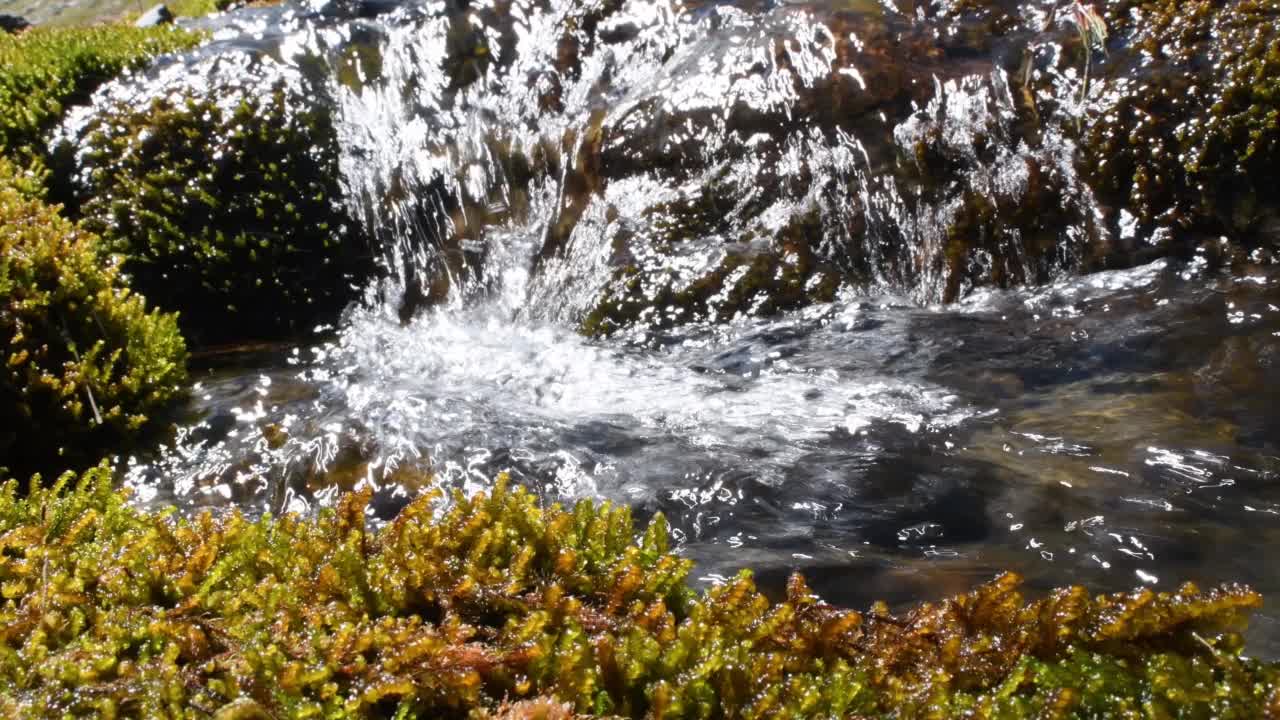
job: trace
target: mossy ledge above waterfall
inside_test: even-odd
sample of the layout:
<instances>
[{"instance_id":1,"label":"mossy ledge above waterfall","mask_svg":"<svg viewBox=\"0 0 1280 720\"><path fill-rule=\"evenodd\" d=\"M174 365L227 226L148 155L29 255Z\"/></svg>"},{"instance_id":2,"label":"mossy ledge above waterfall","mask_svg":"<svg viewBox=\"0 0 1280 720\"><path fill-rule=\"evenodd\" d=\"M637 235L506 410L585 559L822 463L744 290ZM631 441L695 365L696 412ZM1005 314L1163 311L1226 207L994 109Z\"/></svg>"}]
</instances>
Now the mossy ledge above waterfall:
<instances>
[{"instance_id":1,"label":"mossy ledge above waterfall","mask_svg":"<svg viewBox=\"0 0 1280 720\"><path fill-rule=\"evenodd\" d=\"M174 316L148 308L144 298L131 292L96 236L78 228L38 198L40 181L0 156L0 464L15 470L52 467L86 467L106 452L126 452L154 417L184 393L186 349Z\"/></svg>"},{"instance_id":2,"label":"mossy ledge above waterfall","mask_svg":"<svg viewBox=\"0 0 1280 720\"><path fill-rule=\"evenodd\" d=\"M441 513L438 493L417 499L379 533L366 529L367 494L350 494L312 520L291 516L250 521L235 513L186 519L135 510L112 485L111 471L104 465L25 495L13 480L0 491L0 710L8 717L412 718L613 716L667 718L764 717L1280 717L1280 666L1242 658L1239 631L1260 597L1241 587L1092 597L1073 587L1028 603L1009 574L964 595L895 615L882 605L861 613L826 605L795 575L778 603L763 596L747 572L700 595L686 584L691 562L669 552L663 518L638 531L627 509L584 501L572 508L543 505L534 495L499 478L490 493L452 496Z\"/></svg>"}]
</instances>

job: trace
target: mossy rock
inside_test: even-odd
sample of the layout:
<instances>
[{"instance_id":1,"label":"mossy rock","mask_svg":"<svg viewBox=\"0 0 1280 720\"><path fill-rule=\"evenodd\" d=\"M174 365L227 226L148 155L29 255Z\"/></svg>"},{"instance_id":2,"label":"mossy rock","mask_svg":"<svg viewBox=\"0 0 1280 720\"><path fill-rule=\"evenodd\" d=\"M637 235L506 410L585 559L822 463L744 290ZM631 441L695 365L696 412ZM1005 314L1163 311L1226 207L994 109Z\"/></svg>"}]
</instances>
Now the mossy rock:
<instances>
[{"instance_id":1,"label":"mossy rock","mask_svg":"<svg viewBox=\"0 0 1280 720\"><path fill-rule=\"evenodd\" d=\"M696 322L723 322L738 316L763 317L782 311L833 300L841 282L839 275L818 261L808 244L786 244L779 250L752 250L748 248L730 248L719 261L691 279L665 269L642 271L632 264L618 269L580 324L580 332L591 337L603 337L637 325L647 330L659 330Z\"/></svg>"},{"instance_id":2,"label":"mossy rock","mask_svg":"<svg viewBox=\"0 0 1280 720\"><path fill-rule=\"evenodd\" d=\"M67 107L87 101L95 88L124 71L141 68L156 55L191 47L201 41L202 35L170 27L140 29L121 25L104 25L95 27L55 28L38 27L16 35L0 34L0 151L24 165L42 164L46 157L43 137L59 120Z\"/></svg>"},{"instance_id":3,"label":"mossy rock","mask_svg":"<svg viewBox=\"0 0 1280 720\"><path fill-rule=\"evenodd\" d=\"M161 97L139 108L124 103L104 109L83 132L88 149L79 156L83 225L100 233L113 249L126 257L125 268L137 288L163 308L181 311L183 330L198 344L291 336L310 330L317 321L331 318L356 294L352 285L371 270L373 253L357 225L344 208L339 180L337 139L329 113L300 91L280 81L267 89L231 86L226 81L179 98Z\"/></svg>"},{"instance_id":4,"label":"mossy rock","mask_svg":"<svg viewBox=\"0 0 1280 720\"><path fill-rule=\"evenodd\" d=\"M606 716L666 718L942 717L1009 718L1052 717L1280 717L1277 666L1242 658L1239 631L1260 597L1241 587L1092 597L1077 587L1028 603L1011 574L957 597L893 616L881 605L862 613L826 605L795 575L778 603L765 599L747 572L699 596L686 585L691 563L667 552L667 528L660 516L638 533L627 509L584 501L571 508L544 505L534 495L500 478L490 493L452 496L443 511L431 493L415 502L377 534L366 528L367 493L349 495L319 517L246 519L235 513L183 520L130 508L105 465L22 497L15 481L0 490L0 712L7 716L373 718L551 717Z\"/></svg>"},{"instance_id":5,"label":"mossy rock","mask_svg":"<svg viewBox=\"0 0 1280 720\"><path fill-rule=\"evenodd\" d=\"M29 473L34 468L87 466L105 453L124 451L181 392L185 377L186 350L174 316L147 309L144 299L129 290L96 236L75 227L52 207L31 196L38 191L39 181L0 157L0 359L0 466Z\"/></svg>"},{"instance_id":6,"label":"mossy rock","mask_svg":"<svg viewBox=\"0 0 1280 720\"><path fill-rule=\"evenodd\" d=\"M912 258L910 271L929 281L930 301L953 302L980 287L1009 288L1046 283L1053 278L1088 267L1097 256L1109 254L1105 232L1095 218L1090 188L1074 167L1074 150L1057 128L1037 128L1033 138L1025 108L1019 106L1007 76L997 73L938 84L935 97L894 129L897 154L893 171L902 188L909 188L903 201L915 210L915 237L906 243Z\"/></svg>"},{"instance_id":7,"label":"mossy rock","mask_svg":"<svg viewBox=\"0 0 1280 720\"><path fill-rule=\"evenodd\" d=\"M1125 205L1146 227L1161 226L1205 237L1227 234L1242 247L1280 244L1280 199L1275 192L1280 182L1280 3L1276 0L1239 0L1225 3L1208 0L1159 0L1155 1L1113 0L1103 6L1112 37L1127 46L1125 53L1116 53L1099 67L1111 94L1097 115L1085 119L1086 168L1103 196Z\"/></svg>"}]
</instances>

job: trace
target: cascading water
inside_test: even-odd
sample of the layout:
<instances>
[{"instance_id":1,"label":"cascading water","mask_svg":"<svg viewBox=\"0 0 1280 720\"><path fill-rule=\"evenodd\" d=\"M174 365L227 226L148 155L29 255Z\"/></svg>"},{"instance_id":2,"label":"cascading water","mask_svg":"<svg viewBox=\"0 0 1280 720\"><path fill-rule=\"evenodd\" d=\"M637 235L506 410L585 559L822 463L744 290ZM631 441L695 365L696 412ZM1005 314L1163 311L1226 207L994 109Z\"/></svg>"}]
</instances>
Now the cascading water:
<instances>
[{"instance_id":1,"label":"cascading water","mask_svg":"<svg viewBox=\"0 0 1280 720\"><path fill-rule=\"evenodd\" d=\"M250 10L205 21L214 45L102 90L96 102L148 103L160 88L200 87L212 78L247 88L283 82L333 110L350 210L367 229L383 269L363 298L313 343L211 369L195 389L190 421L159 455L131 460L127 478L141 502L307 512L356 485L375 488L374 522L389 517L428 482L471 491L505 470L552 501L602 496L668 516L681 547L709 582L749 566L769 584L798 567L827 598L842 603L933 597L964 589L999 569L1018 569L1039 587L1081 581L1096 589L1240 579L1276 595L1280 580L1248 550L1280 529L1275 401L1280 273L1222 277L1197 264L1167 262L1073 278L1108 253L1133 253L1152 243L1101 206L1075 168L1075 99L1101 104L1105 85L1088 92L1049 32L984 39L936 3L905 11L890 3L728 5L638 0L626 2L490 2ZM1027 27L1046 26L1046 8L1026 4ZM1264 616L1254 632L1272 639L1276 629ZM61 130L73 139L88 110Z\"/></svg>"}]
</instances>

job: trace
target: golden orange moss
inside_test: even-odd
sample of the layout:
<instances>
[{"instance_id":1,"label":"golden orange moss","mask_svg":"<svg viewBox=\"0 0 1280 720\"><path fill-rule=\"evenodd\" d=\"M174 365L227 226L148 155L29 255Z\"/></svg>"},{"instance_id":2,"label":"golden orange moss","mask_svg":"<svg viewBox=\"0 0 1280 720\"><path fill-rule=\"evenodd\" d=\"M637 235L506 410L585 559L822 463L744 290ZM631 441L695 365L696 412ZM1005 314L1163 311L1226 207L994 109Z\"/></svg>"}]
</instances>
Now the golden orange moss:
<instances>
[{"instance_id":1,"label":"golden orange moss","mask_svg":"<svg viewBox=\"0 0 1280 720\"><path fill-rule=\"evenodd\" d=\"M371 718L542 717L607 716L670 718L775 717L1280 717L1276 666L1241 658L1238 631L1259 597L1243 587L1093 597L1076 587L1027 603L1010 574L968 594L895 616L882 607L863 613L825 605L795 576L782 603L770 603L746 573L700 596L687 587L690 562L668 552L663 518L637 532L626 508L583 502L572 508L545 507L528 491L499 479L491 493L451 497L447 511L437 515L438 494L419 499L379 533L366 529L364 495L353 493L315 519L268 518L252 522L235 513L186 520L132 509L103 466L22 497L13 481L0 494L0 712L6 716Z\"/></svg>"}]
</instances>

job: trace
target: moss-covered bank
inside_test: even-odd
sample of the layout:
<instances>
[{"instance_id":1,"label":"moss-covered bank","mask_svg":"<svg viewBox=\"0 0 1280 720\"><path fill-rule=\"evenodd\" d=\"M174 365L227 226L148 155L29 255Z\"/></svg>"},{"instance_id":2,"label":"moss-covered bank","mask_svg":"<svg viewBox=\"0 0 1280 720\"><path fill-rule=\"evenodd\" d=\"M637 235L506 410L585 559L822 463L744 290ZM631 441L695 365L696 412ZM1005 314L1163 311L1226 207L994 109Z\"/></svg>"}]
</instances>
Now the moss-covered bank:
<instances>
[{"instance_id":1,"label":"moss-covered bank","mask_svg":"<svg viewBox=\"0 0 1280 720\"><path fill-rule=\"evenodd\" d=\"M131 293L97 237L74 226L38 197L39 181L0 156L0 465L22 472L51 467L85 467L107 452L125 452L158 412L181 394L185 378L186 349L174 316L148 308L144 299Z\"/></svg>"},{"instance_id":2,"label":"moss-covered bank","mask_svg":"<svg viewBox=\"0 0 1280 720\"><path fill-rule=\"evenodd\" d=\"M18 35L0 34L0 154L7 155L23 165L43 164L47 157L44 136L62 116L68 106L85 102L97 87L124 71L140 68L157 55L193 46L201 40L201 35L170 27L140 28L113 26L62 28L35 28Z\"/></svg>"},{"instance_id":3,"label":"moss-covered bank","mask_svg":"<svg viewBox=\"0 0 1280 720\"><path fill-rule=\"evenodd\" d=\"M134 0L61 0L55 3L44 0L0 0L0 13L22 17L36 26L74 27L116 22L131 24L144 12L159 3ZM164 3L175 17L199 17L245 5L266 4L257 2L233 2L229 0L166 0ZM281 0L266 0L272 4Z\"/></svg>"},{"instance_id":4,"label":"moss-covered bank","mask_svg":"<svg viewBox=\"0 0 1280 720\"><path fill-rule=\"evenodd\" d=\"M125 70L140 68L157 54L191 46L200 40L198 35L168 28L139 29L117 25L87 28L36 28L16 36L0 35L0 403L0 467L23 473L46 468L87 467L109 452L127 452L171 402L181 395L185 378L186 348L174 316L149 309L145 299L134 293L99 237L76 226L44 199L49 189L48 152L45 137L71 104L85 102L97 87Z\"/></svg>"},{"instance_id":5,"label":"moss-covered bank","mask_svg":"<svg viewBox=\"0 0 1280 720\"><path fill-rule=\"evenodd\" d=\"M883 607L860 613L826 606L795 576L778 604L765 599L746 573L700 596L687 587L689 562L669 553L661 517L638 534L626 509L584 502L571 509L543 507L534 496L501 480L489 495L454 496L448 511L434 518L432 496L417 501L377 535L366 529L365 495L353 494L314 521L289 517L251 522L236 514L187 520L139 512L112 488L109 470L101 467L22 497L14 481L0 495L0 713L10 717L481 717L507 699L557 697L584 714L666 718L771 717L1280 717L1276 666L1241 658L1238 628L1260 598L1242 587L1090 597L1080 588L1061 590L1040 601L1026 602L1010 575L966 595L894 616Z\"/></svg>"}]
</instances>

